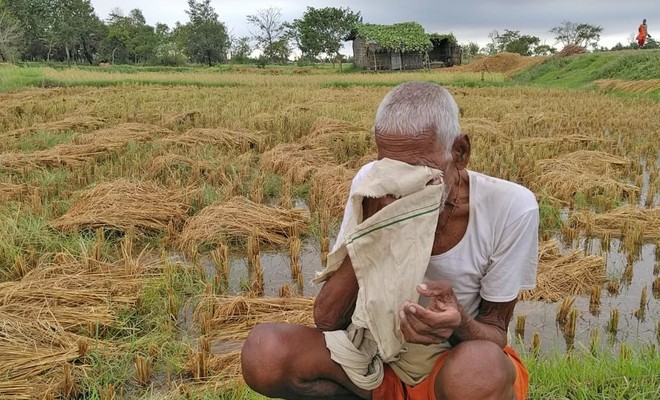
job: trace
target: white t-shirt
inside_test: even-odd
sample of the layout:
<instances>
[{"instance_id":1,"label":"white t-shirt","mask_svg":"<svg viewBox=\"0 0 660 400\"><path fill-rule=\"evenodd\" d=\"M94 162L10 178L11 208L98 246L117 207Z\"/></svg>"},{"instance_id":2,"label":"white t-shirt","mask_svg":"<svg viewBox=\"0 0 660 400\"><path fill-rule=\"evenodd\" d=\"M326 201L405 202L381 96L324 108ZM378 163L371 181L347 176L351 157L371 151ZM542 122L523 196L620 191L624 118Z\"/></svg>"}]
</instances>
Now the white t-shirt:
<instances>
[{"instance_id":1,"label":"white t-shirt","mask_svg":"<svg viewBox=\"0 0 660 400\"><path fill-rule=\"evenodd\" d=\"M458 301L473 318L477 315L481 299L493 302L509 302L516 298L521 290L534 288L536 283L536 275L538 260L538 230L539 220L538 205L533 193L520 185L472 171L468 171L470 182L470 200L469 221L465 234L459 243L447 252L431 257L425 277L426 281L439 280L447 280L451 282ZM336 243L340 243L348 220L347 216L352 214L351 204L347 203L343 220ZM351 191L373 164L373 162L362 167L353 180ZM424 305L428 302L422 297L420 304Z\"/></svg>"}]
</instances>

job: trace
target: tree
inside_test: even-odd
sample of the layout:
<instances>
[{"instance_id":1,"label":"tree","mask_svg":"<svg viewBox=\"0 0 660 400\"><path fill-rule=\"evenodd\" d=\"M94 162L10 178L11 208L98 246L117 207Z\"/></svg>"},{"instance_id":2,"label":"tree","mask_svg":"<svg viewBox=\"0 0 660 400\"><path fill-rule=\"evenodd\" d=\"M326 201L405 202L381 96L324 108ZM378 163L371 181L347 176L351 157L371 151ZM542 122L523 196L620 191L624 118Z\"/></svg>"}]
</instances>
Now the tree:
<instances>
[{"instance_id":1,"label":"tree","mask_svg":"<svg viewBox=\"0 0 660 400\"><path fill-rule=\"evenodd\" d=\"M17 22L22 31L21 58L25 60L48 59L53 44L50 40L52 37L52 25L55 0L11 0L5 2L4 9L9 15L12 20Z\"/></svg>"},{"instance_id":2,"label":"tree","mask_svg":"<svg viewBox=\"0 0 660 400\"><path fill-rule=\"evenodd\" d=\"M554 54L557 52L557 49L546 44L542 44L544 45L539 45L535 47L533 51L535 56L536 55L541 56L546 56Z\"/></svg>"},{"instance_id":3,"label":"tree","mask_svg":"<svg viewBox=\"0 0 660 400\"><path fill-rule=\"evenodd\" d=\"M535 36L525 35L521 35L519 31L514 31L505 29L504 33L498 34L495 38L496 47L498 52L507 52L516 53L524 56L528 56L532 55L534 48L540 43L540 39Z\"/></svg>"},{"instance_id":4,"label":"tree","mask_svg":"<svg viewBox=\"0 0 660 400\"><path fill-rule=\"evenodd\" d=\"M287 39L285 36L286 27L281 20L281 9L275 7L271 7L266 9L257 10L256 14L251 15L247 15L247 22L257 28L257 33L252 33L253 37L257 44L257 47L263 51L265 57L271 61L273 61L275 57L274 51L278 50L282 50L282 43L276 44L281 39Z\"/></svg>"},{"instance_id":5,"label":"tree","mask_svg":"<svg viewBox=\"0 0 660 400\"><path fill-rule=\"evenodd\" d=\"M466 56L474 56L478 54L480 50L478 43L474 42L468 42L468 43L461 45L461 50L463 55Z\"/></svg>"},{"instance_id":6,"label":"tree","mask_svg":"<svg viewBox=\"0 0 660 400\"><path fill-rule=\"evenodd\" d=\"M554 34L557 42L562 44L564 47L568 45L575 45L587 48L588 47L596 48L600 39L600 35L603 30L601 26L592 25L584 23L576 23L569 21L563 21L560 25L552 28L550 32Z\"/></svg>"},{"instance_id":7,"label":"tree","mask_svg":"<svg viewBox=\"0 0 660 400\"><path fill-rule=\"evenodd\" d=\"M183 45L188 55L193 61L206 63L210 66L217 62L225 60L228 47L229 38L227 30L224 24L218 20L218 15L210 4L210 0L188 0L189 10L186 11L190 18L190 22L183 27L180 27L177 33L178 38L184 41Z\"/></svg>"},{"instance_id":8,"label":"tree","mask_svg":"<svg viewBox=\"0 0 660 400\"><path fill-rule=\"evenodd\" d=\"M302 19L295 19L290 27L300 49L304 55L311 58L315 58L322 54L325 54L333 59L337 57L342 46L343 41L350 35L356 24L362 22L362 19L359 12L355 13L348 8L327 7L318 9L311 7L307 7L307 11L303 15Z\"/></svg>"},{"instance_id":9,"label":"tree","mask_svg":"<svg viewBox=\"0 0 660 400\"><path fill-rule=\"evenodd\" d=\"M481 50L486 54L489 55L493 55L497 53L498 52L497 45L497 39L499 36L499 31L495 30L489 32L488 36L491 41L492 42L487 43L485 47Z\"/></svg>"},{"instance_id":10,"label":"tree","mask_svg":"<svg viewBox=\"0 0 660 400\"><path fill-rule=\"evenodd\" d=\"M102 39L106 36L105 26L95 13L93 8L89 0L58 0L55 7L54 14L52 34L54 41L65 49L67 64L73 54L85 59L91 66L94 62L94 57L101 44Z\"/></svg>"},{"instance_id":11,"label":"tree","mask_svg":"<svg viewBox=\"0 0 660 400\"><path fill-rule=\"evenodd\" d=\"M250 42L250 37L244 36L233 41L232 46L232 62L244 63L249 60L249 58L253 50L252 46Z\"/></svg>"},{"instance_id":12,"label":"tree","mask_svg":"<svg viewBox=\"0 0 660 400\"><path fill-rule=\"evenodd\" d=\"M17 21L13 20L9 14L0 8L0 61L8 61L12 59L14 54L16 53L21 40L22 40L23 31Z\"/></svg>"}]
</instances>

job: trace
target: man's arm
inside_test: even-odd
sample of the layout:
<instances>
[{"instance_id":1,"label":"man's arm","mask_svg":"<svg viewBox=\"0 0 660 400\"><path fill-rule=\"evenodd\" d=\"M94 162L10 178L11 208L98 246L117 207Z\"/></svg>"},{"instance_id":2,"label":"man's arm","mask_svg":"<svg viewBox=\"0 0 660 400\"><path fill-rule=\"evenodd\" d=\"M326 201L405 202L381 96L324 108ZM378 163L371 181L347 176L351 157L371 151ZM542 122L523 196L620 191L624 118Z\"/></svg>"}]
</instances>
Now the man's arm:
<instances>
[{"instance_id":1,"label":"man's arm","mask_svg":"<svg viewBox=\"0 0 660 400\"><path fill-rule=\"evenodd\" d=\"M328 331L344 329L350 324L352 315L355 309L355 305L359 288L357 280L350 258L347 256L338 269L324 284L315 300L313 313L316 326L323 331ZM393 196L386 196L382 198L377 199L364 197L362 207L364 221L395 200Z\"/></svg>"},{"instance_id":2,"label":"man's arm","mask_svg":"<svg viewBox=\"0 0 660 400\"><path fill-rule=\"evenodd\" d=\"M345 329L350 324L352 315L354 311L359 287L356 276L349 257L347 256L338 269L324 284L315 300L313 312L314 320L316 327L323 331L329 331Z\"/></svg>"},{"instance_id":3,"label":"man's arm","mask_svg":"<svg viewBox=\"0 0 660 400\"><path fill-rule=\"evenodd\" d=\"M511 319L517 299L509 302L501 303L490 302L482 299L481 302L478 315L474 318L470 317L465 311L461 310L462 322L449 338L449 342L454 346L466 340L488 340L497 344L502 348L506 346L507 342L507 328Z\"/></svg>"},{"instance_id":4,"label":"man's arm","mask_svg":"<svg viewBox=\"0 0 660 400\"><path fill-rule=\"evenodd\" d=\"M418 291L422 296L429 297L431 301L427 309L415 303L407 302L400 313L401 321L401 329L407 342L427 344L439 343L447 339L454 346L461 342L469 340L486 340L491 341L503 348L507 343L507 327L510 321L517 300L501 303L496 303L482 300L480 306L479 313L476 318L470 317L464 309L459 305L450 283L446 281L426 282L418 287Z\"/></svg>"}]
</instances>

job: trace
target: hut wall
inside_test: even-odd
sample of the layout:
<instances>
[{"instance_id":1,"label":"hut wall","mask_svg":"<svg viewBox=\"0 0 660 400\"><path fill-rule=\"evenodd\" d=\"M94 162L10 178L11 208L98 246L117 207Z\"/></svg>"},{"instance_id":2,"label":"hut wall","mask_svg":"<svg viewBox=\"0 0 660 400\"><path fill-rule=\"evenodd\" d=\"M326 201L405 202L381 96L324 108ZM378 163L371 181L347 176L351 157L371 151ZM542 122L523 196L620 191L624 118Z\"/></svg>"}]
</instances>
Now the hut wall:
<instances>
[{"instance_id":1,"label":"hut wall","mask_svg":"<svg viewBox=\"0 0 660 400\"><path fill-rule=\"evenodd\" d=\"M368 55L366 40L361 37L356 37L353 41L353 53L354 65L360 68L369 68L370 62ZM373 65L373 61L371 61L371 65Z\"/></svg>"},{"instance_id":2,"label":"hut wall","mask_svg":"<svg viewBox=\"0 0 660 400\"><path fill-rule=\"evenodd\" d=\"M423 69L424 67L424 56L420 53L402 53L402 69L408 70Z\"/></svg>"}]
</instances>

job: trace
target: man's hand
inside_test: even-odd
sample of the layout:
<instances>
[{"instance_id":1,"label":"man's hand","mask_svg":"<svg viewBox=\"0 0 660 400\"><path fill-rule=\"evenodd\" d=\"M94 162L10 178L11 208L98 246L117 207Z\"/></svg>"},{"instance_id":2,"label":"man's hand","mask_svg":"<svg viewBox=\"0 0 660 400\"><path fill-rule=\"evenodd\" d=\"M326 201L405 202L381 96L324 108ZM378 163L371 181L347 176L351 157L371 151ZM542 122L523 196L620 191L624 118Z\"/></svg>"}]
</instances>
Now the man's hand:
<instances>
[{"instance_id":1,"label":"man's hand","mask_svg":"<svg viewBox=\"0 0 660 400\"><path fill-rule=\"evenodd\" d=\"M408 343L427 344L440 343L448 339L453 333L455 329L461 326L463 319L458 302L450 282L442 280L424 283L418 286L417 290L420 295L430 299L429 306L425 308L418 304L406 301L400 313L400 327L405 339Z\"/></svg>"}]
</instances>

